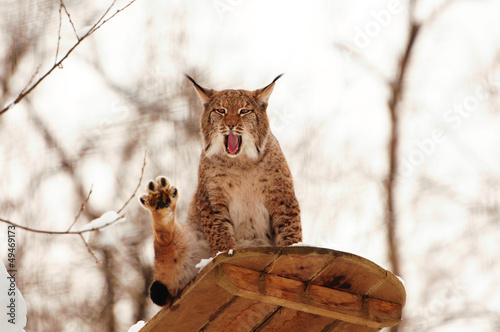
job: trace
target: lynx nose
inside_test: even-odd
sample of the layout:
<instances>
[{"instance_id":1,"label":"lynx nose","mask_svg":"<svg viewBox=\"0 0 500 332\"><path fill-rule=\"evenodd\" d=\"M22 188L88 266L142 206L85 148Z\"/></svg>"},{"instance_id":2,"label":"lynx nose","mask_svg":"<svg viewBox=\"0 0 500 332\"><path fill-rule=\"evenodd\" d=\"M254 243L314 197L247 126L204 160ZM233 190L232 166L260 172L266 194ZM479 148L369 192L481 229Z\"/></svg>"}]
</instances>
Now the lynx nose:
<instances>
[{"instance_id":1,"label":"lynx nose","mask_svg":"<svg viewBox=\"0 0 500 332\"><path fill-rule=\"evenodd\" d=\"M227 127L231 130L235 128L234 127L237 125L238 119L236 118L228 117L226 121L226 123Z\"/></svg>"}]
</instances>

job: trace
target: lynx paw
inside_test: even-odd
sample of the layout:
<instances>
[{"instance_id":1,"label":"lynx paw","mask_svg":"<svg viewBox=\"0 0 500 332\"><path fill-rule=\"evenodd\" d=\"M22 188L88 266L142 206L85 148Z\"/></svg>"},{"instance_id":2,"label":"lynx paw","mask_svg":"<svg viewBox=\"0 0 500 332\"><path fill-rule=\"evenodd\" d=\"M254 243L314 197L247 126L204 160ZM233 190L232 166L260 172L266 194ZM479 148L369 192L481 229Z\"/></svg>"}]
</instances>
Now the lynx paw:
<instances>
[{"instance_id":1,"label":"lynx paw","mask_svg":"<svg viewBox=\"0 0 500 332\"><path fill-rule=\"evenodd\" d=\"M155 211L165 209L170 209L174 212L178 196L178 191L176 187L171 185L168 179L164 176L160 176L155 179L149 181L146 187L147 193L140 196L139 200L142 206L148 210Z\"/></svg>"}]
</instances>

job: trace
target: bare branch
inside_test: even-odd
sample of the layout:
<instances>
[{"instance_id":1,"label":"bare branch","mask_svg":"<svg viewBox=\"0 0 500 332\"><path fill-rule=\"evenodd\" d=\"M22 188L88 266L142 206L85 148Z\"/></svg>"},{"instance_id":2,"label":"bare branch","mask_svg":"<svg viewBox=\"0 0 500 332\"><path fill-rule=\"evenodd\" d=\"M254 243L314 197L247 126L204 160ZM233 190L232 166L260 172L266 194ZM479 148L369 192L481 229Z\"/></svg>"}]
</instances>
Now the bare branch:
<instances>
[{"instance_id":1,"label":"bare branch","mask_svg":"<svg viewBox=\"0 0 500 332\"><path fill-rule=\"evenodd\" d=\"M399 164L398 149L400 137L400 105L404 94L405 82L411 57L414 52L415 45L417 38L420 34L422 26L427 26L433 23L437 18L449 6L456 0L449 0L431 15L428 19L421 23L416 21L415 14L416 0L409 0L409 24L410 28L405 49L400 57L395 78L390 84L391 90L391 95L388 102L391 124L391 129L388 147L388 169L387 176L384 182L386 197L385 219L386 229L386 234L388 246L388 256L391 266L392 271L397 275L401 275L400 260L400 253L398 249L397 236L396 196L397 176ZM397 332L399 328L395 326L391 328L391 332Z\"/></svg>"},{"instance_id":2,"label":"bare branch","mask_svg":"<svg viewBox=\"0 0 500 332\"><path fill-rule=\"evenodd\" d=\"M73 29L73 31L78 40L79 39L77 31L73 22L70 14L68 10L67 9L66 5L64 4L63 0L59 0L61 1L61 6L64 10Z\"/></svg>"},{"instance_id":3,"label":"bare branch","mask_svg":"<svg viewBox=\"0 0 500 332\"><path fill-rule=\"evenodd\" d=\"M21 225L5 219L1 218L0 217L0 221L24 230L36 233L56 235L80 235L87 232L90 232L102 229L112 225L124 217L125 217L125 214L119 216L111 222L101 226L79 231L53 231L38 229L33 228Z\"/></svg>"},{"instance_id":4,"label":"bare branch","mask_svg":"<svg viewBox=\"0 0 500 332\"><path fill-rule=\"evenodd\" d=\"M62 18L62 11L64 8L64 11L72 27L74 33L78 41L80 39L77 32L68 10L63 0L60 0L59 13L58 37L56 49L55 59L54 63L57 63L57 61L59 54L59 50L61 38ZM62 68L61 64L59 67Z\"/></svg>"},{"instance_id":5,"label":"bare branch","mask_svg":"<svg viewBox=\"0 0 500 332\"><path fill-rule=\"evenodd\" d=\"M113 2L112 3L104 13L96 22L90 29L87 33L87 34L92 33L105 23L103 20L115 4L117 0L113 0ZM130 3L132 3L136 0L134 0ZM102 25L101 23L102 21Z\"/></svg>"},{"instance_id":6,"label":"bare branch","mask_svg":"<svg viewBox=\"0 0 500 332\"><path fill-rule=\"evenodd\" d=\"M119 13L127 8L137 0L132 0L126 5L123 8L119 9L112 15L108 19L104 19L116 2L116 0L112 3L98 21L93 25L91 29L84 34L67 52L59 61L56 60L55 64L43 75L33 84L28 88L23 89L20 94L16 97L14 101L9 104L0 111L0 116L2 115L11 109L27 96L30 93L48 76L57 68L59 68L62 64L68 57L80 44L83 41Z\"/></svg>"},{"instance_id":7,"label":"bare branch","mask_svg":"<svg viewBox=\"0 0 500 332\"><path fill-rule=\"evenodd\" d=\"M91 186L91 188L86 199L82 204L79 211L75 217L74 221L67 230L68 231L70 231L73 226L75 225L85 208L90 198L92 192L93 186Z\"/></svg>"},{"instance_id":8,"label":"bare branch","mask_svg":"<svg viewBox=\"0 0 500 332\"><path fill-rule=\"evenodd\" d=\"M389 151L388 155L389 167L387 177L385 181L386 201L386 212L385 219L387 230L387 238L389 249L389 259L391 263L391 269L395 274L400 275L399 258L399 254L397 248L396 224L395 203L396 178L398 171L398 155L400 120L399 121L400 107L400 103L404 93L404 86L409 66L411 56L414 51L415 44L423 26L431 25L455 0L448 0L438 9L433 12L428 19L421 23L415 21L415 12L416 0L409 0L409 21L410 29L406 46L400 57L396 75L394 79L390 84L391 90L391 95L388 104L391 122L391 130L389 142ZM392 331L398 330L393 328Z\"/></svg>"},{"instance_id":9,"label":"bare branch","mask_svg":"<svg viewBox=\"0 0 500 332\"><path fill-rule=\"evenodd\" d=\"M62 8L63 4L62 0L60 1L59 14L59 18L58 33L57 44L56 48L55 57L54 63L57 63L57 61L59 53L60 44L61 36L62 18Z\"/></svg>"},{"instance_id":10,"label":"bare branch","mask_svg":"<svg viewBox=\"0 0 500 332\"><path fill-rule=\"evenodd\" d=\"M24 93L29 87L33 82L35 78L38 74L40 70L40 66L38 66L33 74L30 78L28 82L25 86L21 91L21 93ZM1 112L0 114L1 116Z\"/></svg>"},{"instance_id":11,"label":"bare branch","mask_svg":"<svg viewBox=\"0 0 500 332\"><path fill-rule=\"evenodd\" d=\"M96 261L97 264L101 264L101 262L99 258L95 255L95 253L90 246L83 236L82 234L79 234L80 237L84 243L87 249L91 256L93 256Z\"/></svg>"},{"instance_id":12,"label":"bare branch","mask_svg":"<svg viewBox=\"0 0 500 332\"><path fill-rule=\"evenodd\" d=\"M136 195L142 181L145 169L146 163L147 152L146 150L144 157L143 165L141 171L139 182L134 191L130 197L118 211L117 213L119 216L112 221L104 225L88 229L77 231L71 231L71 229L74 225L78 219L85 207L91 194L92 190L91 189L86 200L82 205L74 221L67 231L53 231L49 230L37 229L21 225L5 219L1 218L0 217L0 221L24 230L36 233L56 235L81 235L87 232L91 232L105 228L112 225L122 219L126 215L124 214L120 215L120 214L128 205L135 195Z\"/></svg>"},{"instance_id":13,"label":"bare branch","mask_svg":"<svg viewBox=\"0 0 500 332\"><path fill-rule=\"evenodd\" d=\"M135 196L142 182L143 177L145 169L147 157L147 149L144 154L143 165L141 171L141 173L138 184L135 189L133 193L125 203L117 212L119 215Z\"/></svg>"},{"instance_id":14,"label":"bare branch","mask_svg":"<svg viewBox=\"0 0 500 332\"><path fill-rule=\"evenodd\" d=\"M409 63L420 28L419 24L410 19L410 31L405 49L399 60L398 70L394 80L391 83L391 95L388 104L390 114L391 126L391 130L388 148L388 161L389 165L387 177L385 181L386 197L385 221L386 225L389 256L392 272L400 276L400 262L399 253L397 249L396 218L396 178L398 170L398 154L400 123L399 117L400 109L400 104L404 91L404 84L408 69ZM397 331L397 328L393 328L392 331Z\"/></svg>"},{"instance_id":15,"label":"bare branch","mask_svg":"<svg viewBox=\"0 0 500 332\"><path fill-rule=\"evenodd\" d=\"M123 7L119 9L112 15L108 18L102 21L102 23L98 25L97 24L91 29L92 33L99 29L103 25L113 18L115 16L122 11L126 9L133 4L136 0L133 0ZM100 20L102 20L103 19L105 15L103 15ZM114 4L116 1L116 0L112 3ZM112 5L111 7L108 9L111 9ZM109 10L108 11L109 13ZM107 12L106 13L107 15Z\"/></svg>"}]
</instances>

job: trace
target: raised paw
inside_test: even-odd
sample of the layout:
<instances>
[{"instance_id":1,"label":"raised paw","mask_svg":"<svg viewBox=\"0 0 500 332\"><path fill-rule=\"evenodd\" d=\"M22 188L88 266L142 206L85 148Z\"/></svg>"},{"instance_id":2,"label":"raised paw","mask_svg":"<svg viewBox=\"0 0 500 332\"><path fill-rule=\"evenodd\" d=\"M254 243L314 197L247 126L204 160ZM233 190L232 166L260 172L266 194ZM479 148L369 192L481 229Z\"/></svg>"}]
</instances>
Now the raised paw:
<instances>
[{"instance_id":1,"label":"raised paw","mask_svg":"<svg viewBox=\"0 0 500 332\"><path fill-rule=\"evenodd\" d=\"M175 208L178 196L178 191L176 187L171 185L168 179L164 176L160 176L155 179L149 181L146 187L147 193L140 196L139 199L140 202L143 207L149 210L154 211L165 209L175 210Z\"/></svg>"}]
</instances>

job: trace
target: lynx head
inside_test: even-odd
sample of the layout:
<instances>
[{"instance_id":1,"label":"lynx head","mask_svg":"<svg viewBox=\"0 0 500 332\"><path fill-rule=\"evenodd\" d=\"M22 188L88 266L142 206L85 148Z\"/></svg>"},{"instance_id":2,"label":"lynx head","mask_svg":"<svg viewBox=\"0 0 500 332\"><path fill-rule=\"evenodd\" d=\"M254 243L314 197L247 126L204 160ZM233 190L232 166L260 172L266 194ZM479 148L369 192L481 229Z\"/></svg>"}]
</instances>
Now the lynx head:
<instances>
[{"instance_id":1,"label":"lynx head","mask_svg":"<svg viewBox=\"0 0 500 332\"><path fill-rule=\"evenodd\" d=\"M270 130L268 117L266 113L269 98L273 90L275 82L283 75L278 76L266 87L254 91L240 90L227 90L217 91L201 87L190 77L186 75L193 84L197 93L203 104L204 109L200 119L200 126L204 152L207 157L218 155L235 158L243 154L252 159L257 159L264 149Z\"/></svg>"}]
</instances>

